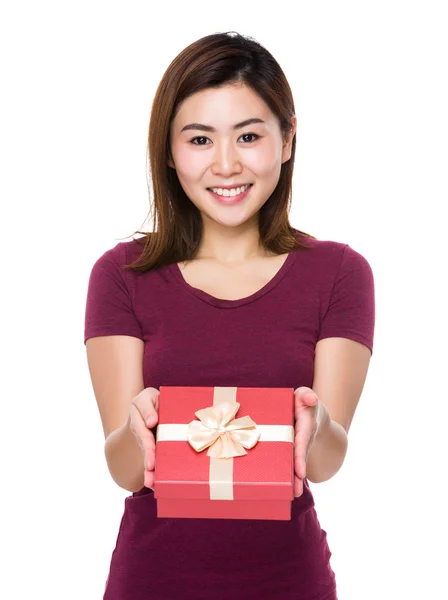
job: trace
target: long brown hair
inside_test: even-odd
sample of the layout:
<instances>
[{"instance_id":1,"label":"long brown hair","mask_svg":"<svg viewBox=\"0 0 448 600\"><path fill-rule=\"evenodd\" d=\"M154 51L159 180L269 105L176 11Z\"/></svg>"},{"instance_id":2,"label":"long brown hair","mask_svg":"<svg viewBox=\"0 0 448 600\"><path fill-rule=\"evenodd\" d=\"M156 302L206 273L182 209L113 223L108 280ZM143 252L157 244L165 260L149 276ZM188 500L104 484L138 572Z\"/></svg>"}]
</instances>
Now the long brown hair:
<instances>
[{"instance_id":1,"label":"long brown hair","mask_svg":"<svg viewBox=\"0 0 448 600\"><path fill-rule=\"evenodd\" d=\"M207 35L188 46L173 60L162 77L152 104L148 136L148 146L150 173L152 179L154 200L147 216L154 216L155 232L134 231L144 236L133 240L144 247L137 260L122 267L139 272L143 272L169 264L193 259L198 251L202 234L202 220L200 212L185 193L179 182L176 171L168 166L167 161L171 155L170 142L170 127L182 102L191 95L207 88L216 88L231 84L245 84L259 95L278 118L283 137L292 127L291 117L296 115L291 89L281 68L272 55L260 44L252 38L232 32ZM260 245L264 250L277 255L308 247L296 234L315 239L312 235L299 231L290 225L288 215L291 206L293 173L296 139L294 134L290 159L282 164L278 184L269 198L261 208L258 216Z\"/></svg>"}]
</instances>

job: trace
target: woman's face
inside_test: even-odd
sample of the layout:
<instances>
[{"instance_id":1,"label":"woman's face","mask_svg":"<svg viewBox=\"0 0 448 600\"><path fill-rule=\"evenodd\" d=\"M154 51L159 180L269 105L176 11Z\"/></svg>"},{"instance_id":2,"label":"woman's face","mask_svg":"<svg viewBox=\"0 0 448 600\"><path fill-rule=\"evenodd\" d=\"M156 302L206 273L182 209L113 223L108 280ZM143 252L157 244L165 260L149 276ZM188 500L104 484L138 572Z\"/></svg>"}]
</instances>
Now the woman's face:
<instances>
[{"instance_id":1,"label":"woman's face","mask_svg":"<svg viewBox=\"0 0 448 600\"><path fill-rule=\"evenodd\" d=\"M227 226L240 225L252 218L269 198L278 183L282 163L288 161L291 155L291 145L296 127L296 118L292 119L293 129L284 140L276 117L262 99L252 90L244 85L228 85L218 89L209 88L192 95L183 102L172 124L170 135L170 144L173 161L168 161L169 166L176 169L179 181L186 194L199 210L205 223L209 220ZM218 188L224 186L241 186L245 184L253 184L248 194L239 203L225 204L216 199L207 188ZM235 125L253 118L263 121L250 123L235 129Z\"/></svg>"}]
</instances>

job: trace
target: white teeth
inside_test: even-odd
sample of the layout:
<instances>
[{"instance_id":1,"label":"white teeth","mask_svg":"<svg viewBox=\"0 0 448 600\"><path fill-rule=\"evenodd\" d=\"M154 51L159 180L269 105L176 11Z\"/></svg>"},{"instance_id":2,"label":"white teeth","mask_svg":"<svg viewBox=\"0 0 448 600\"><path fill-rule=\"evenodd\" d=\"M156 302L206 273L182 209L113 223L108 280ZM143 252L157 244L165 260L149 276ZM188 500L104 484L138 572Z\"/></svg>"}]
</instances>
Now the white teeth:
<instances>
[{"instance_id":1,"label":"white teeth","mask_svg":"<svg viewBox=\"0 0 448 600\"><path fill-rule=\"evenodd\" d=\"M245 191L249 188L251 184L247 184L247 185L241 187L229 189L215 188L210 188L213 192L223 196L235 196L240 194Z\"/></svg>"}]
</instances>

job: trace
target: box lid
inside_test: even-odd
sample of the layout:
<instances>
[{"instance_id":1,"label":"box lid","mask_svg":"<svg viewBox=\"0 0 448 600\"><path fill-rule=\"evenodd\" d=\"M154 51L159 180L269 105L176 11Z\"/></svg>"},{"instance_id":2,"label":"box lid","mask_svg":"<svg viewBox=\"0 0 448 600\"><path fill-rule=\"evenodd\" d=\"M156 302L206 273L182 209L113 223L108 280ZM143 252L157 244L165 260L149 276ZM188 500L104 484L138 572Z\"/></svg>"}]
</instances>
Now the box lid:
<instances>
[{"instance_id":1,"label":"box lid","mask_svg":"<svg viewBox=\"0 0 448 600\"><path fill-rule=\"evenodd\" d=\"M217 486L216 471L216 461L227 461L225 467L227 487L231 476L231 496L226 499L243 500L290 500L294 498L293 492L294 468L293 443L285 441L263 441L262 437L253 448L247 450L247 454L229 459L212 459L207 454L208 448L198 453L187 440L157 440L156 453L154 493L156 498L183 498L210 499ZM239 388L224 388L234 392L234 400L241 405L235 419L249 415L257 425L272 425L294 426L294 388ZM159 425L174 424L188 424L193 420L197 420L196 411L213 405L223 388L204 387L161 386L159 400Z\"/></svg>"}]
</instances>

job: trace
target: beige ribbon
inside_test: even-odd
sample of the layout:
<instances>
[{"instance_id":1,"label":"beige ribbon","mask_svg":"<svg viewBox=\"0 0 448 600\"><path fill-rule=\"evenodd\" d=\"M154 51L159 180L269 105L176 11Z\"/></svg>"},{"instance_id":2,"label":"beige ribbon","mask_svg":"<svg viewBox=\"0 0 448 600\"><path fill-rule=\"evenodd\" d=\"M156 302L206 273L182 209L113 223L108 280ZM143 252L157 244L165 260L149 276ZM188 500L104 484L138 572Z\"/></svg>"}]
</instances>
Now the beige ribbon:
<instances>
[{"instance_id":1,"label":"beige ribbon","mask_svg":"<svg viewBox=\"0 0 448 600\"><path fill-rule=\"evenodd\" d=\"M256 431L256 423L248 416L236 419L234 418L240 407L240 403L224 402L218 405L198 410L195 414L199 420L195 420L189 423L187 433L187 438L191 446L199 453L209 447L207 455L214 458L225 459L248 454L245 449L254 447L260 437L260 433Z\"/></svg>"},{"instance_id":2,"label":"beige ribbon","mask_svg":"<svg viewBox=\"0 0 448 600\"><path fill-rule=\"evenodd\" d=\"M194 413L199 419L186 424L159 424L157 431L157 441L188 441L193 448L199 453L209 447L207 454L210 458L209 479L210 499L221 500L233 500L233 463L234 457L247 455L245 448L251 449L260 441L277 441L294 442L294 426L274 425L258 425L248 416L234 419L241 405L236 401L237 387L214 387L213 406L198 410Z\"/></svg>"}]
</instances>

